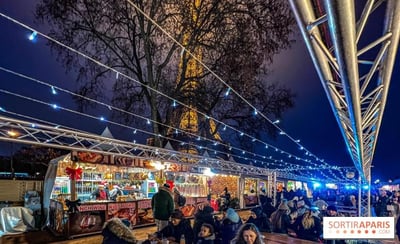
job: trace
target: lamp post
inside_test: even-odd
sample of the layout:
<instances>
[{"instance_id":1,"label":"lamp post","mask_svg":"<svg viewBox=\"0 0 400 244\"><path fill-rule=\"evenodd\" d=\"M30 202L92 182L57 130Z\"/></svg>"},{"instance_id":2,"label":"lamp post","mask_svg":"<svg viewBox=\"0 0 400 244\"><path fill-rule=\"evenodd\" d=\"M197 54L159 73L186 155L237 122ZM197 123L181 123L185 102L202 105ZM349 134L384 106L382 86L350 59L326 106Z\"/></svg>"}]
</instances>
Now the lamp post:
<instances>
[{"instance_id":1,"label":"lamp post","mask_svg":"<svg viewBox=\"0 0 400 244\"><path fill-rule=\"evenodd\" d=\"M11 151L10 162L11 174L11 178L14 179L15 179L15 172L13 159L14 149L14 143L12 140L11 145ZM13 130L9 130L8 132L7 130L7 134L12 138L14 138L18 137L19 133Z\"/></svg>"}]
</instances>

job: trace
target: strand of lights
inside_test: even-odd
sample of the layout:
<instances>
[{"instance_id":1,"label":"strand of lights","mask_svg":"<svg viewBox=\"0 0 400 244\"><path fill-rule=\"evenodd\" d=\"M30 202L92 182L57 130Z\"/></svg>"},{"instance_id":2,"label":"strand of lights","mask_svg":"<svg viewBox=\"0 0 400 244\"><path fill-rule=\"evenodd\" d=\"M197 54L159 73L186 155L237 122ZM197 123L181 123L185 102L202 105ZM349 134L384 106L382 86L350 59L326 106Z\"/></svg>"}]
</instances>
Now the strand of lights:
<instances>
[{"instance_id":1,"label":"strand of lights","mask_svg":"<svg viewBox=\"0 0 400 244\"><path fill-rule=\"evenodd\" d=\"M121 75L130 80L142 85L151 90L171 100L175 100L174 99L162 93L155 89L148 86L142 84L138 81L120 72L115 69L110 67L91 57L52 38L36 30L31 27L16 20L0 12L0 16L5 18L19 25L36 33L36 35L39 35L81 56L102 67L112 71ZM178 42L164 30L153 20L146 15L143 11L130 1L128 0L132 5L134 7L162 30L166 34L180 46L190 55L205 68L232 91L235 94L250 106L252 109L256 110L258 109L251 104L225 82L220 77L197 58L190 51L186 50L184 46ZM289 136L286 132L282 134L285 135L299 146L306 151L305 155L313 157L318 161L322 161L303 146L300 145L298 141ZM280 128L269 119L264 114L260 113L260 115L270 123L275 126L277 130L282 132L284 131ZM177 101L179 104L188 108L190 107L182 102ZM254 139L254 137L246 133L240 132L240 133L249 137ZM226 126L226 124L218 120L214 119L214 121ZM210 117L199 111L195 110L198 113L208 117ZM230 126L229 126L233 130L240 131ZM285 152L289 155L290 153ZM191 108L190 109L194 110L195 109Z\"/></svg>"},{"instance_id":2,"label":"strand of lights","mask_svg":"<svg viewBox=\"0 0 400 244\"><path fill-rule=\"evenodd\" d=\"M177 101L176 100L161 92L149 86L145 85L134 79L120 72L113 68L106 65L95 59L90 57L87 55L52 38L14 19L4 14L0 13L0 17L1 16L13 22L22 26L23 27L35 32L39 35L44 37L49 40L81 56L102 67L112 71L119 74L132 81L146 87L146 88L155 92L171 100ZM218 119L213 118L214 121L228 127L232 130L238 132L240 136L246 136L250 138L250 139L254 138L254 137L235 128L227 125L221 121L217 120ZM194 111L206 117L207 119L211 117L179 101L176 102L181 105ZM307 150L306 151L305 155L313 157L318 161L320 161L320 159L312 154ZM276 148L275 149L285 153L289 155L290 153ZM310 162L305 159L301 161ZM266 145L270 145L269 144L261 142ZM303 150L306 149L302 146ZM253 107L255 110L257 108ZM211 70L209 71L214 73Z\"/></svg>"},{"instance_id":3,"label":"strand of lights","mask_svg":"<svg viewBox=\"0 0 400 244\"><path fill-rule=\"evenodd\" d=\"M186 49L184 45L177 40L166 30L162 27L154 20L143 11L143 10L130 0L126 1L132 6L139 12L147 19L158 28L176 44L180 47L202 66L219 81L223 84L228 88L227 92L225 94L226 97L231 91L243 101L251 108L256 111L258 111L258 109L242 96L218 75L195 55L191 51ZM293 142L299 147L303 148L309 155L313 157L318 161L321 160L313 154L307 149L298 142L298 139L295 139L278 126L277 123L275 123L265 115L259 111L260 116L270 123L272 125L279 131Z\"/></svg>"},{"instance_id":4,"label":"strand of lights","mask_svg":"<svg viewBox=\"0 0 400 244\"><path fill-rule=\"evenodd\" d=\"M5 94L13 95L17 96L21 98L27 99L30 101L36 102L47 105L51 105L52 104L48 103L35 99L17 94L10 92L2 90L0 90L0 92L7 93ZM85 113L78 112L73 110L61 107L58 108L61 110L65 110L65 111L77 114L94 119L98 119L98 117L97 116L89 115ZM133 129L137 130L137 128L134 128L129 126L123 125L119 123L111 121L106 121L112 124L121 126L125 128ZM179 142L193 146L197 146L194 144L185 142L177 140L172 140L175 141ZM153 133L148 132L146 131L142 131L141 129L141 132L151 135L156 135ZM214 151L220 153L224 153L225 155L225 152L217 151L218 150L210 149L205 147L205 148L211 150L209 151ZM250 159L243 157L241 157L237 155L235 155L235 157L244 159L248 161ZM267 165L272 165L281 166L281 164L267 163ZM284 160L279 160L279 162L283 163L286 165L290 165L289 163L282 161ZM172 139L170 138L166 138L170 140ZM289 169L291 168L286 168Z\"/></svg>"},{"instance_id":5,"label":"strand of lights","mask_svg":"<svg viewBox=\"0 0 400 244\"><path fill-rule=\"evenodd\" d=\"M0 70L4 71L28 80L33 81L39 84L46 86L51 87L52 90L58 90L74 96L77 96L81 98L95 103L106 107L111 110L113 109L123 113L129 114L129 115L138 117L139 118L145 120L147 124L150 124L150 121L166 127L174 129L178 132L186 133L194 137L199 135L189 133L166 124L161 123L133 113L129 112L99 101L87 97L53 85L48 83L14 71L5 68L0 66ZM276 151L274 152L279 152L288 156L288 157L292 157L298 160L310 163L310 160L304 159L282 150L276 147L261 141L259 139L252 137L252 140L257 142L264 143L266 149L270 148L270 149ZM228 127L232 130L238 131L242 137L246 134L228 125L224 124L224 130ZM211 143L215 143L215 141L204 137L200 137L206 141L210 141ZM265 155L254 155L264 159L265 159ZM243 152L243 149L233 147L237 150ZM253 153L248 151L244 151L248 154L252 155ZM220 142L224 146L228 147L228 145ZM53 104L53 108L57 108L57 106ZM104 122L104 117L103 120Z\"/></svg>"}]
</instances>

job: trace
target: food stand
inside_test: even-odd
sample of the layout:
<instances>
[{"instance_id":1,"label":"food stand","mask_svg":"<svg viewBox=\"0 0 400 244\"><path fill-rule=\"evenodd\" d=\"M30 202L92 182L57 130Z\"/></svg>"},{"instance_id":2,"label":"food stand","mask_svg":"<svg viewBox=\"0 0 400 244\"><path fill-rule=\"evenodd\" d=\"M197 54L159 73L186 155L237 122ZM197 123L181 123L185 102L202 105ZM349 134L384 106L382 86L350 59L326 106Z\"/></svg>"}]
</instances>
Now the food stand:
<instances>
[{"instance_id":1,"label":"food stand","mask_svg":"<svg viewBox=\"0 0 400 244\"><path fill-rule=\"evenodd\" d=\"M186 205L180 208L186 217L192 217L197 204L207 201L208 185L209 178L196 170L198 169L179 164L165 163L160 166L161 162L153 162L149 160L115 157L84 152L72 152L71 155L53 162L54 182L51 186L52 190L49 195L49 215L48 224L53 233L71 238L86 235L100 233L104 222L113 217L117 217L129 224L131 228L154 224L151 206L151 198L158 190L157 185L168 183L180 191L186 198ZM110 186L119 185L125 195L118 197L116 201L92 199L91 195L98 185L107 182ZM81 199L75 212L71 210L67 200L73 200ZM48 186L53 181L49 180Z\"/></svg>"},{"instance_id":2,"label":"food stand","mask_svg":"<svg viewBox=\"0 0 400 244\"><path fill-rule=\"evenodd\" d=\"M120 218L129 224L131 228L150 224L154 224L151 208L151 198L158 190L154 174L158 174L158 170L154 168L151 162L141 159L129 159L104 155L99 156L98 154L79 152L72 152L72 154L53 162L53 175L49 171L46 177L48 178L54 177L53 181L49 179L47 188L51 188L51 193L47 194L49 197L48 212L49 212L48 224L51 230L57 235L63 235L69 238L99 233L101 232L104 222L111 218L116 217ZM99 184L104 184L105 181L109 184L110 188L114 185L119 185L123 191L124 195L117 197L116 201L108 200L96 200L91 198L92 192L96 189ZM78 199L79 203L74 201Z\"/></svg>"}]
</instances>

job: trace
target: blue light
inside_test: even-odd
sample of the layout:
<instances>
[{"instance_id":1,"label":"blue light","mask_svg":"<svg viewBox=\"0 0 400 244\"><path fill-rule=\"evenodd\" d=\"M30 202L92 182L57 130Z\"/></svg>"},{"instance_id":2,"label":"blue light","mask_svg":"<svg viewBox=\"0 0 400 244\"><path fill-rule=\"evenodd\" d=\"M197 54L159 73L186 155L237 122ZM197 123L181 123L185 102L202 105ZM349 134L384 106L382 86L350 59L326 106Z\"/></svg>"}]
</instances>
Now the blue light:
<instances>
[{"instance_id":1,"label":"blue light","mask_svg":"<svg viewBox=\"0 0 400 244\"><path fill-rule=\"evenodd\" d=\"M31 127L34 128L37 126L35 124L31 124Z\"/></svg>"},{"instance_id":2,"label":"blue light","mask_svg":"<svg viewBox=\"0 0 400 244\"><path fill-rule=\"evenodd\" d=\"M29 35L28 39L33 42L35 42L37 39L37 34L39 34L35 31L34 31Z\"/></svg>"},{"instance_id":3,"label":"blue light","mask_svg":"<svg viewBox=\"0 0 400 244\"><path fill-rule=\"evenodd\" d=\"M316 182L314 183L313 184L314 188L317 188L321 186L321 184L317 182Z\"/></svg>"},{"instance_id":4,"label":"blue light","mask_svg":"<svg viewBox=\"0 0 400 244\"><path fill-rule=\"evenodd\" d=\"M225 96L228 96L230 94L230 90L231 90L229 87L225 93Z\"/></svg>"},{"instance_id":5,"label":"blue light","mask_svg":"<svg viewBox=\"0 0 400 244\"><path fill-rule=\"evenodd\" d=\"M225 131L227 127L226 124L223 129Z\"/></svg>"},{"instance_id":6,"label":"blue light","mask_svg":"<svg viewBox=\"0 0 400 244\"><path fill-rule=\"evenodd\" d=\"M105 119L102 115L99 119L101 120L99 121L105 121Z\"/></svg>"},{"instance_id":7,"label":"blue light","mask_svg":"<svg viewBox=\"0 0 400 244\"><path fill-rule=\"evenodd\" d=\"M56 95L57 93L56 88L55 90L54 86L51 86L51 91L53 95Z\"/></svg>"},{"instance_id":8,"label":"blue light","mask_svg":"<svg viewBox=\"0 0 400 244\"><path fill-rule=\"evenodd\" d=\"M5 109L2 107L0 107L0 111L5 112Z\"/></svg>"},{"instance_id":9,"label":"blue light","mask_svg":"<svg viewBox=\"0 0 400 244\"><path fill-rule=\"evenodd\" d=\"M257 116L258 112L255 108L254 113L255 116L256 114Z\"/></svg>"},{"instance_id":10,"label":"blue light","mask_svg":"<svg viewBox=\"0 0 400 244\"><path fill-rule=\"evenodd\" d=\"M149 119L147 119L147 124L150 125L151 123Z\"/></svg>"},{"instance_id":11,"label":"blue light","mask_svg":"<svg viewBox=\"0 0 400 244\"><path fill-rule=\"evenodd\" d=\"M363 189L366 190L368 190L369 186L367 185L363 185Z\"/></svg>"},{"instance_id":12,"label":"blue light","mask_svg":"<svg viewBox=\"0 0 400 244\"><path fill-rule=\"evenodd\" d=\"M177 106L177 104L175 100L174 99L172 106L175 107Z\"/></svg>"},{"instance_id":13,"label":"blue light","mask_svg":"<svg viewBox=\"0 0 400 244\"><path fill-rule=\"evenodd\" d=\"M245 134L242 132L241 131L240 136L243 136Z\"/></svg>"},{"instance_id":14,"label":"blue light","mask_svg":"<svg viewBox=\"0 0 400 244\"><path fill-rule=\"evenodd\" d=\"M58 106L59 105L55 104L50 105L54 108L52 109L58 109Z\"/></svg>"},{"instance_id":15,"label":"blue light","mask_svg":"<svg viewBox=\"0 0 400 244\"><path fill-rule=\"evenodd\" d=\"M136 128L133 132L133 134L136 134L137 133L137 129Z\"/></svg>"}]
</instances>

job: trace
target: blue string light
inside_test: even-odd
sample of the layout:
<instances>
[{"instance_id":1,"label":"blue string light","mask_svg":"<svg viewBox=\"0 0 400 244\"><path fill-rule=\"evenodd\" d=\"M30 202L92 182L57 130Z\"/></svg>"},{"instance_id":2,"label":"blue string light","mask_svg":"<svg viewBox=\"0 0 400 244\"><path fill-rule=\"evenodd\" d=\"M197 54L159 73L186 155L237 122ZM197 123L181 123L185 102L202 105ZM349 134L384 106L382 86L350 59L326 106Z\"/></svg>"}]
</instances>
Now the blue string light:
<instances>
[{"instance_id":1,"label":"blue string light","mask_svg":"<svg viewBox=\"0 0 400 244\"><path fill-rule=\"evenodd\" d=\"M51 86L51 91L53 95L57 95L57 92L55 88L53 87L55 86Z\"/></svg>"},{"instance_id":2,"label":"blue string light","mask_svg":"<svg viewBox=\"0 0 400 244\"><path fill-rule=\"evenodd\" d=\"M226 98L230 93L231 88L230 89L229 87L225 93Z\"/></svg>"},{"instance_id":3,"label":"blue string light","mask_svg":"<svg viewBox=\"0 0 400 244\"><path fill-rule=\"evenodd\" d=\"M34 31L29 35L28 39L33 42L35 42L37 39L37 34L39 34L35 31Z\"/></svg>"}]
</instances>

